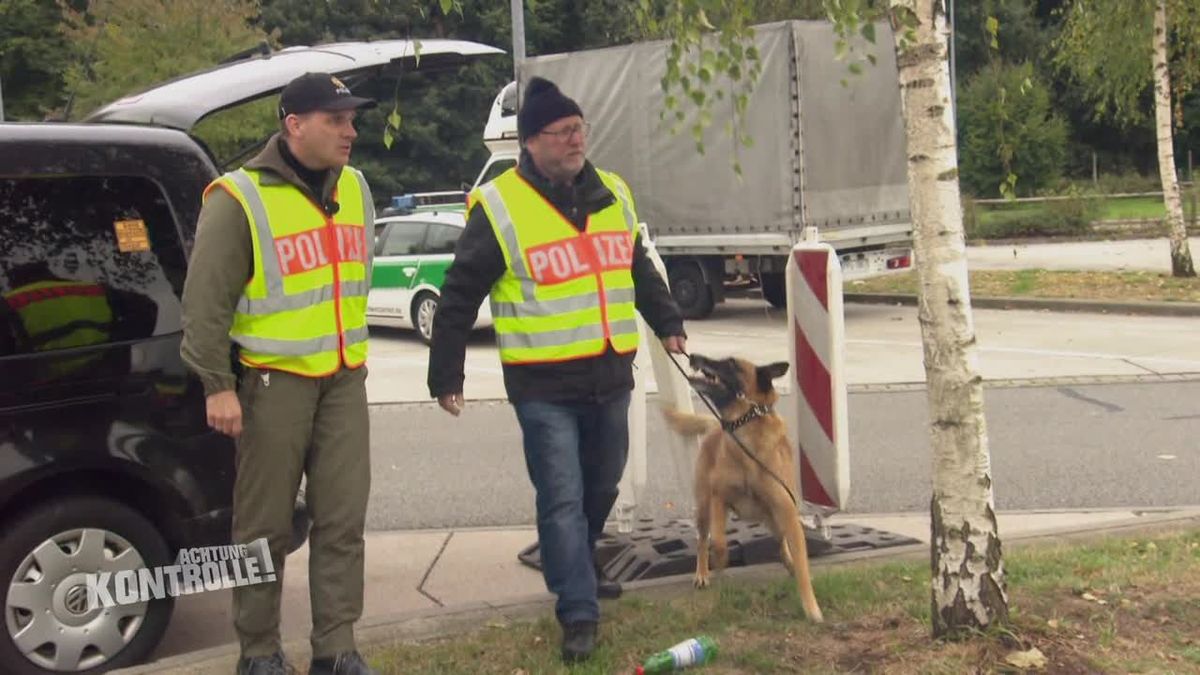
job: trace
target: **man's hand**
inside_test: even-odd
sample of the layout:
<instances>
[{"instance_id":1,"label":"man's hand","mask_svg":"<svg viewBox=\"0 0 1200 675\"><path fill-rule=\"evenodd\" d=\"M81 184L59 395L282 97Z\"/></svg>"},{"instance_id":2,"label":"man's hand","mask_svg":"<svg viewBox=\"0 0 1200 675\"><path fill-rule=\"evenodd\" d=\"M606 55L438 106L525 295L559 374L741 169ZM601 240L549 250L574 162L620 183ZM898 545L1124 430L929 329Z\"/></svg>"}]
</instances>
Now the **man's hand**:
<instances>
[{"instance_id":1,"label":"man's hand","mask_svg":"<svg viewBox=\"0 0 1200 675\"><path fill-rule=\"evenodd\" d=\"M455 416L459 416L465 404L463 394L459 391L458 393L446 394L438 397L438 402L441 408Z\"/></svg>"},{"instance_id":2,"label":"man's hand","mask_svg":"<svg viewBox=\"0 0 1200 675\"><path fill-rule=\"evenodd\" d=\"M242 431L242 411L236 391L226 390L207 396L206 400L207 420L208 425L219 432L237 439Z\"/></svg>"},{"instance_id":3,"label":"man's hand","mask_svg":"<svg viewBox=\"0 0 1200 675\"><path fill-rule=\"evenodd\" d=\"M686 355L686 337L680 335L664 337L661 341L664 348L667 352Z\"/></svg>"}]
</instances>

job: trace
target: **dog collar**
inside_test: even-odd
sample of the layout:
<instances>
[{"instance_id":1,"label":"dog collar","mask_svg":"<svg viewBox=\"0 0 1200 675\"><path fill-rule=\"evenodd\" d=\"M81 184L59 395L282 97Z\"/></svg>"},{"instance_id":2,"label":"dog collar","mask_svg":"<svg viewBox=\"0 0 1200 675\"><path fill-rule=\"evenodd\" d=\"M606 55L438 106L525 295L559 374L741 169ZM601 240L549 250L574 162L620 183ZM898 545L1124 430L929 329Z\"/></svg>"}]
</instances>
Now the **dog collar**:
<instances>
[{"instance_id":1,"label":"dog collar","mask_svg":"<svg viewBox=\"0 0 1200 675\"><path fill-rule=\"evenodd\" d=\"M772 410L770 407L755 403L748 411L738 418L731 421L721 420L722 429L727 432L733 431L747 424L757 418L771 414Z\"/></svg>"}]
</instances>

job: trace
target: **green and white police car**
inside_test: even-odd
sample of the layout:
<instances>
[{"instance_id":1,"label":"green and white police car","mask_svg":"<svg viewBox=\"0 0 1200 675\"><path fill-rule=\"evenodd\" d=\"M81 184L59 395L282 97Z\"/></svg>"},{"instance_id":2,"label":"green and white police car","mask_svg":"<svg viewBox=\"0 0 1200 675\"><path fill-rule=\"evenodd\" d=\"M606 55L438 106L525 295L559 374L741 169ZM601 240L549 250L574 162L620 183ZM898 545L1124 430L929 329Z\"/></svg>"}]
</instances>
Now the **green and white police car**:
<instances>
[{"instance_id":1,"label":"green and white police car","mask_svg":"<svg viewBox=\"0 0 1200 675\"><path fill-rule=\"evenodd\" d=\"M371 288L368 296L367 319L370 325L413 328L421 340L428 344L431 338L433 321L440 298L440 290L447 270L454 258L455 245L465 226L465 214L460 211L428 211L377 218L375 229L375 254ZM480 308L475 329L489 327L492 323L489 304L485 301Z\"/></svg>"}]
</instances>

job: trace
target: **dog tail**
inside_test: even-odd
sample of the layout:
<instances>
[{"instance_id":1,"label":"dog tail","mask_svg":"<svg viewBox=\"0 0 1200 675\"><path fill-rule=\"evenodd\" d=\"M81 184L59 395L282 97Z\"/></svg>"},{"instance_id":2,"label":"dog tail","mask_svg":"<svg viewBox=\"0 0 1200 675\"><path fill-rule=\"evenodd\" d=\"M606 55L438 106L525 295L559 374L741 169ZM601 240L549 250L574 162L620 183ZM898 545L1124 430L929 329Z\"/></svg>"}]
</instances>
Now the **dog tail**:
<instances>
[{"instance_id":1,"label":"dog tail","mask_svg":"<svg viewBox=\"0 0 1200 675\"><path fill-rule=\"evenodd\" d=\"M720 428L718 421L714 418L684 413L674 408L664 407L662 410L669 426L679 434L689 437L700 436Z\"/></svg>"}]
</instances>

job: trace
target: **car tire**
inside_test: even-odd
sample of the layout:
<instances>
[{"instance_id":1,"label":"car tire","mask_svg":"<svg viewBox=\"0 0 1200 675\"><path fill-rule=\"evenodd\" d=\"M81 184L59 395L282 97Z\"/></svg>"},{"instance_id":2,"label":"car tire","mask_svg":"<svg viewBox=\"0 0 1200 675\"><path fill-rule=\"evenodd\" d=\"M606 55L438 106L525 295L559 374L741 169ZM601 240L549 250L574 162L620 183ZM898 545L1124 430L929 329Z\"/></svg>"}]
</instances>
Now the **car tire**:
<instances>
[{"instance_id":1,"label":"car tire","mask_svg":"<svg viewBox=\"0 0 1200 675\"><path fill-rule=\"evenodd\" d=\"M787 299L785 283L785 273L773 272L761 274L761 288L764 299L771 305L776 308L786 308L787 304Z\"/></svg>"},{"instance_id":2,"label":"car tire","mask_svg":"<svg viewBox=\"0 0 1200 675\"><path fill-rule=\"evenodd\" d=\"M427 345L431 344L432 336L433 321L437 311L439 299L437 295L424 290L416 296L411 309L414 328L420 340Z\"/></svg>"},{"instance_id":3,"label":"car tire","mask_svg":"<svg viewBox=\"0 0 1200 675\"><path fill-rule=\"evenodd\" d=\"M6 532L0 555L0 606L4 611L0 641L0 671L7 674L98 673L139 664L160 643L174 606L171 598L113 608L90 607L84 574L169 565L167 545L153 524L141 514L118 501L99 497L77 496L50 501L17 514L1 525Z\"/></svg>"},{"instance_id":4,"label":"car tire","mask_svg":"<svg viewBox=\"0 0 1200 675\"><path fill-rule=\"evenodd\" d=\"M671 293L685 319L703 319L710 315L713 309L714 303L712 292L699 265L692 262L684 262L671 267L668 274Z\"/></svg>"}]
</instances>

